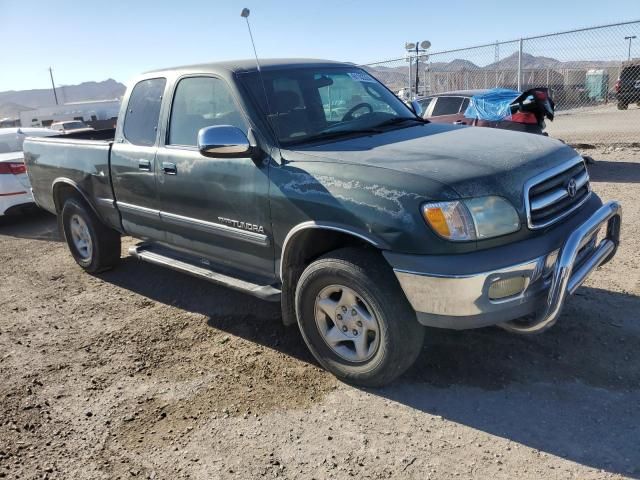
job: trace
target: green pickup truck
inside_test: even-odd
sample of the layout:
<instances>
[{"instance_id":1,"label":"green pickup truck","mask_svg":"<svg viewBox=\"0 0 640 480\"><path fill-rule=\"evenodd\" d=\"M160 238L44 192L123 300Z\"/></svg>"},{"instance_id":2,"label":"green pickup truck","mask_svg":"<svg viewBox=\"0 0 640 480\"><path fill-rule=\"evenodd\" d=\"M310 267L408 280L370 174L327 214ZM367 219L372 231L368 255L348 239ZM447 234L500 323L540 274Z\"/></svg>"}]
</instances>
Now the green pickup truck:
<instances>
[{"instance_id":1,"label":"green pickup truck","mask_svg":"<svg viewBox=\"0 0 640 480\"><path fill-rule=\"evenodd\" d=\"M142 240L128 254L281 304L283 322L298 325L311 352L322 366L346 382L368 386L384 385L403 373L419 355L427 327L466 329L494 325L521 334L541 332L556 322L567 296L574 292L591 272L614 256L620 237L621 207L615 200L604 205L591 188L583 158L565 144L542 136L501 130L428 123L367 72L351 64L314 60L265 60L259 70L252 61L205 64L149 72L134 80L124 97L116 129L26 140L25 159L36 203L57 215L73 258L89 273L113 267L121 256L121 234Z\"/></svg>"}]
</instances>

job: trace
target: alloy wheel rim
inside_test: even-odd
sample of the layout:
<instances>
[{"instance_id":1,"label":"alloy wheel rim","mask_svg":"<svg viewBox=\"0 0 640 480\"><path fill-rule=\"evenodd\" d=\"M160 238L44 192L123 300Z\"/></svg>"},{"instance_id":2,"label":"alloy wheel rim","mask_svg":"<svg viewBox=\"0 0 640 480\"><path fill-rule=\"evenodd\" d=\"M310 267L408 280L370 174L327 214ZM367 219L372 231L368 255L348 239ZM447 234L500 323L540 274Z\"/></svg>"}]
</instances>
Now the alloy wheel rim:
<instances>
[{"instance_id":1,"label":"alloy wheel rim","mask_svg":"<svg viewBox=\"0 0 640 480\"><path fill-rule=\"evenodd\" d=\"M70 230L72 241L78 253L82 260L87 260L91 258L93 249L91 237L88 226L84 219L79 215L75 214L70 217Z\"/></svg>"},{"instance_id":2,"label":"alloy wheel rim","mask_svg":"<svg viewBox=\"0 0 640 480\"><path fill-rule=\"evenodd\" d=\"M380 333L379 323L369 304L351 288L340 285L331 285L322 289L317 296L315 302L315 319L318 330L325 343L336 355L345 360L355 363L361 363L370 360L375 354L379 345Z\"/></svg>"}]
</instances>

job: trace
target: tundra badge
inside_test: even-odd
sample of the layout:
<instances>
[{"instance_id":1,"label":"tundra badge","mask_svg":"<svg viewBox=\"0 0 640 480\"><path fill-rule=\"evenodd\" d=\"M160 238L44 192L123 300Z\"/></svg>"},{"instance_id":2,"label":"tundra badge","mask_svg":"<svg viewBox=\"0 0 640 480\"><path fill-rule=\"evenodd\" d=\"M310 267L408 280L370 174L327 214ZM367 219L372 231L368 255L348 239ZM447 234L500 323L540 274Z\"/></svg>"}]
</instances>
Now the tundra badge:
<instances>
[{"instance_id":1,"label":"tundra badge","mask_svg":"<svg viewBox=\"0 0 640 480\"><path fill-rule=\"evenodd\" d=\"M264 233L264 229L263 226L258 225L247 222L239 221L223 217L218 217L218 219L221 223L237 228L241 229L255 232L260 233Z\"/></svg>"}]
</instances>

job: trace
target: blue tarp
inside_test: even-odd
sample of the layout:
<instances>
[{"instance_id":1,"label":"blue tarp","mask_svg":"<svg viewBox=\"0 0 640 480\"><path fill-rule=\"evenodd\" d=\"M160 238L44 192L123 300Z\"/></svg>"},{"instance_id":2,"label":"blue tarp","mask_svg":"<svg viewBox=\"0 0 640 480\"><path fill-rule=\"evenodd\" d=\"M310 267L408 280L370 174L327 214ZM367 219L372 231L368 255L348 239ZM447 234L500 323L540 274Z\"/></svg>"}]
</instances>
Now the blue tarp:
<instances>
[{"instance_id":1,"label":"blue tarp","mask_svg":"<svg viewBox=\"0 0 640 480\"><path fill-rule=\"evenodd\" d=\"M471 97L469 105L464 114L465 117L475 119L490 121L494 121L511 120L510 104L521 94L518 91L509 89L495 88L482 94Z\"/></svg>"}]
</instances>

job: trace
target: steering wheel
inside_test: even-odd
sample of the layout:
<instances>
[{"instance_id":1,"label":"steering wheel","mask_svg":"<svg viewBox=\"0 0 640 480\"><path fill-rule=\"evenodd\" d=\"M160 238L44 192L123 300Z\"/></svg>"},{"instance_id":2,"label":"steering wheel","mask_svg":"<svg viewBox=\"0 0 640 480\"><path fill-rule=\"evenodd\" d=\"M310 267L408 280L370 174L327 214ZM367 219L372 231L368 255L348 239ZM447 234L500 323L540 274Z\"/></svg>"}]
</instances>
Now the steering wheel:
<instances>
[{"instance_id":1,"label":"steering wheel","mask_svg":"<svg viewBox=\"0 0 640 480\"><path fill-rule=\"evenodd\" d=\"M353 114L357 111L362 108L367 108L368 110L367 114L368 113L373 113L373 109L371 105L369 104L370 103L362 102L349 109L344 116L343 115L342 121L349 121L354 120Z\"/></svg>"}]
</instances>

